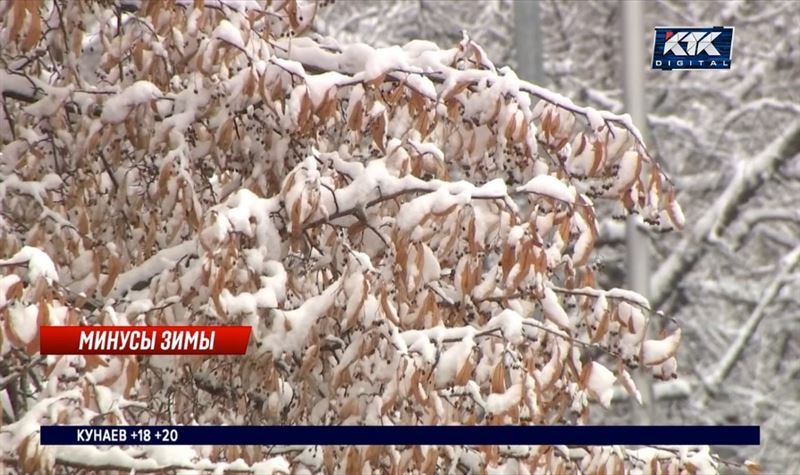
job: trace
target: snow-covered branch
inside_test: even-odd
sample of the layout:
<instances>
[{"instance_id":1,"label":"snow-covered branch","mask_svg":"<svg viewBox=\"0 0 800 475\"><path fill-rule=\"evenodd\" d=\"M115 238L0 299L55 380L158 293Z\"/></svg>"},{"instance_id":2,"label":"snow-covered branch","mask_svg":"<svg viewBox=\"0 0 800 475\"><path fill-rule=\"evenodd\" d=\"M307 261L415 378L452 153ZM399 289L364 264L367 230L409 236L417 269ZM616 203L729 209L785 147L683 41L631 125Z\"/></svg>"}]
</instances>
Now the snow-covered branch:
<instances>
[{"instance_id":1,"label":"snow-covered branch","mask_svg":"<svg viewBox=\"0 0 800 475\"><path fill-rule=\"evenodd\" d=\"M720 236L728 226L738 215L738 206L750 198L783 163L800 153L800 121L795 121L788 126L785 131L755 157L744 163L738 165L736 173L724 191L696 221L686 235L661 265L653 276L652 289L653 295L651 300L656 308L663 304L675 288L675 283L694 267L705 251L703 243L713 236Z\"/></svg>"},{"instance_id":2,"label":"snow-covered branch","mask_svg":"<svg viewBox=\"0 0 800 475\"><path fill-rule=\"evenodd\" d=\"M764 289L760 300L744 324L720 361L715 371L705 382L706 388L712 393L719 391L722 384L734 368L746 348L749 341L757 329L760 323L767 314L767 309L784 285L786 279L794 270L800 260L800 246L797 246L781 260L781 267L771 282Z\"/></svg>"}]
</instances>

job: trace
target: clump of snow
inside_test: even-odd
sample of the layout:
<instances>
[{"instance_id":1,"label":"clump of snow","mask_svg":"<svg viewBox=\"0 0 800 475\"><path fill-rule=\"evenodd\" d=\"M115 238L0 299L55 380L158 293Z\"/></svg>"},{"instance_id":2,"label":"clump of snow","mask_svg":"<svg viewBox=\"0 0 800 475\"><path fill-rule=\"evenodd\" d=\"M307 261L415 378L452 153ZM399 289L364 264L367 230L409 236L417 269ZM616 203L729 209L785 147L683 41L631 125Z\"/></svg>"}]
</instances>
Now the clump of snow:
<instances>
[{"instance_id":1,"label":"clump of snow","mask_svg":"<svg viewBox=\"0 0 800 475\"><path fill-rule=\"evenodd\" d=\"M363 79L368 82L376 79L392 70L398 69L407 71L413 69L409 65L404 50L398 46L393 46L370 51L367 56L364 63Z\"/></svg>"},{"instance_id":2,"label":"clump of snow","mask_svg":"<svg viewBox=\"0 0 800 475\"><path fill-rule=\"evenodd\" d=\"M28 282L35 282L39 277L43 277L49 284L53 282L58 282L59 278L55 265L49 256L43 251L37 248L29 246L25 246L9 259L0 260L0 266L7 266L27 263L28 271L26 277Z\"/></svg>"},{"instance_id":3,"label":"clump of snow","mask_svg":"<svg viewBox=\"0 0 800 475\"><path fill-rule=\"evenodd\" d=\"M286 311L278 311L272 325L272 331L261 339L262 352L271 351L274 355L279 355L285 352L292 353L298 353L304 344L309 333L318 318L322 317L334 302L335 296L341 287L341 280L327 287L322 294L308 299L297 309Z\"/></svg>"},{"instance_id":4,"label":"clump of snow","mask_svg":"<svg viewBox=\"0 0 800 475\"><path fill-rule=\"evenodd\" d=\"M245 48L240 29L234 26L231 22L226 19L222 19L212 34L213 38L221 40L231 44L243 50L246 49Z\"/></svg>"},{"instance_id":5,"label":"clump of snow","mask_svg":"<svg viewBox=\"0 0 800 475\"><path fill-rule=\"evenodd\" d=\"M475 345L475 342L472 335L468 335L460 341L453 344L441 354L440 360L437 366L435 376L435 382L437 387L445 387L451 384L456 376L468 359Z\"/></svg>"},{"instance_id":6,"label":"clump of snow","mask_svg":"<svg viewBox=\"0 0 800 475\"><path fill-rule=\"evenodd\" d=\"M509 410L512 407L519 403L522 397L522 384L514 384L509 389L502 393L495 393L491 394L485 399L485 408L488 415L502 414Z\"/></svg>"},{"instance_id":7,"label":"clump of snow","mask_svg":"<svg viewBox=\"0 0 800 475\"><path fill-rule=\"evenodd\" d=\"M29 305L25 305L18 300L14 300L8 307L8 323L10 327L19 338L25 343L30 343L36 336L39 330L37 318L39 311L39 306L35 304Z\"/></svg>"},{"instance_id":8,"label":"clump of snow","mask_svg":"<svg viewBox=\"0 0 800 475\"><path fill-rule=\"evenodd\" d=\"M522 330L523 326L523 317L515 311L510 309L506 309L501 312L490 319L486 326L488 328L501 328L504 337L512 344L520 344L523 338Z\"/></svg>"},{"instance_id":9,"label":"clump of snow","mask_svg":"<svg viewBox=\"0 0 800 475\"><path fill-rule=\"evenodd\" d=\"M638 177L641 167L641 158L638 152L633 150L629 150L624 153L619 163L619 169L617 173L616 179L610 191L613 194L618 194L622 192L634 182Z\"/></svg>"},{"instance_id":10,"label":"clump of snow","mask_svg":"<svg viewBox=\"0 0 800 475\"><path fill-rule=\"evenodd\" d=\"M660 364L667 360L675 354L681 338L681 331L679 327L677 330L668 336L659 340L647 340L642 343L642 360L644 364L650 366Z\"/></svg>"},{"instance_id":11,"label":"clump of snow","mask_svg":"<svg viewBox=\"0 0 800 475\"><path fill-rule=\"evenodd\" d=\"M524 185L517 187L517 192L532 193L538 195L555 199L566 203L573 204L576 198L576 192L574 188L555 177L551 175L538 175L530 180Z\"/></svg>"},{"instance_id":12,"label":"clump of snow","mask_svg":"<svg viewBox=\"0 0 800 475\"><path fill-rule=\"evenodd\" d=\"M119 123L124 121L135 106L146 103L155 99L162 97L162 91L151 82L144 80L140 80L129 86L121 92L114 96L104 103L101 116L101 120L106 123Z\"/></svg>"},{"instance_id":13,"label":"clump of snow","mask_svg":"<svg viewBox=\"0 0 800 475\"><path fill-rule=\"evenodd\" d=\"M587 388L593 396L596 399L606 408L610 407L611 402L614 392L613 386L616 378L613 372L601 364L594 362L590 362L589 377L587 383Z\"/></svg>"},{"instance_id":14,"label":"clump of snow","mask_svg":"<svg viewBox=\"0 0 800 475\"><path fill-rule=\"evenodd\" d=\"M588 123L591 129L595 132L599 131L605 124L605 121L600 112L593 108L587 106L586 111L586 115Z\"/></svg>"},{"instance_id":15,"label":"clump of snow","mask_svg":"<svg viewBox=\"0 0 800 475\"><path fill-rule=\"evenodd\" d=\"M611 298L625 300L635 303L645 309L650 309L650 304L647 298L636 292L631 290L617 288L613 288L605 292L606 298Z\"/></svg>"},{"instance_id":16,"label":"clump of snow","mask_svg":"<svg viewBox=\"0 0 800 475\"><path fill-rule=\"evenodd\" d=\"M293 472L289 463L283 456L278 456L259 462L254 463L251 468L254 474L292 473Z\"/></svg>"},{"instance_id":17,"label":"clump of snow","mask_svg":"<svg viewBox=\"0 0 800 475\"><path fill-rule=\"evenodd\" d=\"M330 92L339 84L352 79L349 77L334 71L331 71L316 75L309 75L305 78L308 95L311 100L314 107L319 107L322 102L327 98Z\"/></svg>"},{"instance_id":18,"label":"clump of snow","mask_svg":"<svg viewBox=\"0 0 800 475\"><path fill-rule=\"evenodd\" d=\"M568 316L559 302L558 298L553 290L548 287L544 288L544 295L541 302L545 317L563 329L567 329L570 328L570 324Z\"/></svg>"}]
</instances>

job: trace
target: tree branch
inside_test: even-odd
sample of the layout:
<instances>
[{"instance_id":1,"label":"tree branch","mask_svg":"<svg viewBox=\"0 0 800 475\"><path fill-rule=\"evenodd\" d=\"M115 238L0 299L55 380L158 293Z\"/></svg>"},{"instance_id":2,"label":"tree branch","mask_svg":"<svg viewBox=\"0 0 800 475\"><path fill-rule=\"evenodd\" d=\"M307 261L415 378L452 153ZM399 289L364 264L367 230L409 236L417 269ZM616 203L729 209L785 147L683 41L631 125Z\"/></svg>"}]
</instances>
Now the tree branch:
<instances>
[{"instance_id":1,"label":"tree branch","mask_svg":"<svg viewBox=\"0 0 800 475\"><path fill-rule=\"evenodd\" d=\"M785 133L776 139L759 154L739 167L735 176L725 190L705 213L697 220L693 230L685 236L655 273L653 277L651 302L655 309L661 306L676 288L676 283L692 270L706 251L702 243L707 241L712 233L718 235L737 217L738 212L737 208L751 198L775 171L786 161L800 152L800 119L788 127Z\"/></svg>"},{"instance_id":2,"label":"tree branch","mask_svg":"<svg viewBox=\"0 0 800 475\"><path fill-rule=\"evenodd\" d=\"M800 244L782 259L782 265L780 270L764 291L762 298L747 320L734 341L722 358L716 371L706 383L706 388L711 394L715 394L719 389L720 384L726 379L743 353L748 342L765 316L767 308L784 285L786 278L793 270L800 260Z\"/></svg>"}]
</instances>

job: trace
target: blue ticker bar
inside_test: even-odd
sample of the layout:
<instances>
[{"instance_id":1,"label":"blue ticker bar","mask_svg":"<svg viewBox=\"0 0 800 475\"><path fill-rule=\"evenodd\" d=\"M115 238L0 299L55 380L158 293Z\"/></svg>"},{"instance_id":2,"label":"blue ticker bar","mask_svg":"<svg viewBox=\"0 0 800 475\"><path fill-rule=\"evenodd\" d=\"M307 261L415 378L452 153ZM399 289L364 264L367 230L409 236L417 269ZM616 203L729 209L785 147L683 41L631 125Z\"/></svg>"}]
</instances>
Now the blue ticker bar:
<instances>
[{"instance_id":1,"label":"blue ticker bar","mask_svg":"<svg viewBox=\"0 0 800 475\"><path fill-rule=\"evenodd\" d=\"M41 427L41 445L317 445L598 445L760 445L760 428L756 426L86 426L53 425Z\"/></svg>"}]
</instances>

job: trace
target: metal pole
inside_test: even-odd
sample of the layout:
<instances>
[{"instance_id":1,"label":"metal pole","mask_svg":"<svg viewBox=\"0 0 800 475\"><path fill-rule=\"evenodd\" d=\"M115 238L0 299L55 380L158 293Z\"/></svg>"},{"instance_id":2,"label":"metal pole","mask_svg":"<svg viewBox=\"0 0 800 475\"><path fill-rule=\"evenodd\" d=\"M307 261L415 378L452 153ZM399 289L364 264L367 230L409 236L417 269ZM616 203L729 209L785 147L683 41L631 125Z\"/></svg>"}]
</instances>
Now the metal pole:
<instances>
[{"instance_id":1,"label":"metal pole","mask_svg":"<svg viewBox=\"0 0 800 475\"><path fill-rule=\"evenodd\" d=\"M625 108L631 116L635 125L639 128L646 140L648 136L644 84L645 61L644 38L643 2L636 0L622 0L623 83ZM650 266L649 237L640 227L640 216L634 215L628 218L626 233L627 248L626 263L629 288L648 298L650 297L650 282L651 270ZM652 379L641 370L635 379L642 396L644 407L639 413L641 423L654 423L655 413L652 383ZM652 336L653 324L647 326Z\"/></svg>"},{"instance_id":2,"label":"metal pole","mask_svg":"<svg viewBox=\"0 0 800 475\"><path fill-rule=\"evenodd\" d=\"M539 0L517 0L513 1L514 9L514 41L517 66L516 71L519 77L538 85L542 84L544 80L543 67L543 55Z\"/></svg>"}]
</instances>

